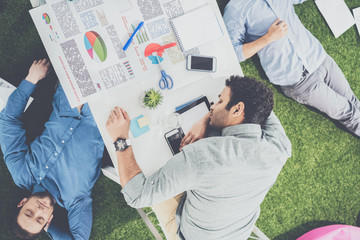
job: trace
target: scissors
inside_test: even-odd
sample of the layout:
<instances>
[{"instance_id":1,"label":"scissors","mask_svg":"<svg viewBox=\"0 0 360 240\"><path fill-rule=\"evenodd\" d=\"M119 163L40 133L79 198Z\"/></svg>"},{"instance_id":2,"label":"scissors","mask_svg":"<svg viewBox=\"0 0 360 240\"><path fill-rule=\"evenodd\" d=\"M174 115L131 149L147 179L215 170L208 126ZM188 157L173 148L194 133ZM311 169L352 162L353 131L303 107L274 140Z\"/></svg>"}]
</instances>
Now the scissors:
<instances>
[{"instance_id":1,"label":"scissors","mask_svg":"<svg viewBox=\"0 0 360 240\"><path fill-rule=\"evenodd\" d=\"M156 56L161 70L161 74L162 76L160 80L159 81L159 88L163 90L167 88L167 89L171 89L173 86L173 82L172 78L168 75L167 74L163 68L160 61L159 57L156 52L152 53L153 56Z\"/></svg>"}]
</instances>

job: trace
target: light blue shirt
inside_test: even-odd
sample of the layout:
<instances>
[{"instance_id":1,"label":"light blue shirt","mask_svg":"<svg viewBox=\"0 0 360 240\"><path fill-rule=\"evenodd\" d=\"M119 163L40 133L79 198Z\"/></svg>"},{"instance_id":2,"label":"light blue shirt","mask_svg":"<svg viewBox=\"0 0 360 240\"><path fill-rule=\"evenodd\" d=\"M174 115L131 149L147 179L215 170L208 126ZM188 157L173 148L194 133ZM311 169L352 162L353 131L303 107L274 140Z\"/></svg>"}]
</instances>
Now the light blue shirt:
<instances>
[{"instance_id":1,"label":"light blue shirt","mask_svg":"<svg viewBox=\"0 0 360 240\"><path fill-rule=\"evenodd\" d=\"M240 62L245 60L243 52L243 44L253 42L266 34L270 26L277 18L286 22L288 26L288 34L284 37L266 46L258 52L261 64L269 79L273 83L281 86L292 85L298 82L301 78L303 66L311 74L321 65L327 55L324 49L318 40L303 26L295 12L293 5L304 2L306 0L231 0L225 8L225 12L223 17L236 53Z\"/></svg>"},{"instance_id":2,"label":"light blue shirt","mask_svg":"<svg viewBox=\"0 0 360 240\"><path fill-rule=\"evenodd\" d=\"M147 207L171 198L185 191L186 195L182 199L177 209L177 222L180 236L188 240L219 240L240 240L248 238L260 213L260 205L268 191L273 185L284 164L291 154L291 144L276 116L272 113L263 126L256 124L241 124L224 128L222 132L222 136L206 138L184 147L182 151L173 157L159 170L147 179L141 172L133 178L122 189L125 199L130 206L137 208Z\"/></svg>"},{"instance_id":3,"label":"light blue shirt","mask_svg":"<svg viewBox=\"0 0 360 240\"><path fill-rule=\"evenodd\" d=\"M52 194L58 205L67 209L70 233L58 228L54 223L49 226L48 233L55 239L89 239L92 221L92 204L91 191L100 173L104 144L101 137L88 105L84 105L80 114L76 108L71 109L62 88L58 88L53 100L53 111L42 134L29 144L26 143L25 131L22 126L21 117L30 95L36 86L24 79L17 89L11 95L5 108L0 114L0 137L1 149L4 155L4 160L16 185L32 192L39 192L45 189Z\"/></svg>"}]
</instances>

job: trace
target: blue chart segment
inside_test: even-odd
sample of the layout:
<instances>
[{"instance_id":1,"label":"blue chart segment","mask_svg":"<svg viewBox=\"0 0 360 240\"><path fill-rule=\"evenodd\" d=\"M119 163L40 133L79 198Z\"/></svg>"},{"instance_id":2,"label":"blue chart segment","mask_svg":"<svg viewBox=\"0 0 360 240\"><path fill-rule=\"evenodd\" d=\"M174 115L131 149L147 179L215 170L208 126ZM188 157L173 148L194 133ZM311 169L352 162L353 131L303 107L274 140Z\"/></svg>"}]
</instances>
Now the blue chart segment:
<instances>
[{"instance_id":1,"label":"blue chart segment","mask_svg":"<svg viewBox=\"0 0 360 240\"><path fill-rule=\"evenodd\" d=\"M158 64L160 59L160 62L163 62L164 58L162 56L164 52L164 50L156 50L160 47L162 47L159 44L155 43L150 43L145 49L144 54L146 58L147 56L150 61L151 59L152 64ZM157 56L154 56L153 53L156 52L157 54Z\"/></svg>"}]
</instances>

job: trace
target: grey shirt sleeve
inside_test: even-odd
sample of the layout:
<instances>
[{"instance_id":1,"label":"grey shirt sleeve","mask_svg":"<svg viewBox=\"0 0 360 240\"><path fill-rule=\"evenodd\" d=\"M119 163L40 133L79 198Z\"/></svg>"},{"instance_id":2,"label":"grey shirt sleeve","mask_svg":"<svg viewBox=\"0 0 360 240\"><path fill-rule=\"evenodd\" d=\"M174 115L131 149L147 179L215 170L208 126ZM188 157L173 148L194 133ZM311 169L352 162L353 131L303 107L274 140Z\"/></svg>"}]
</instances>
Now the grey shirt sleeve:
<instances>
[{"instance_id":1,"label":"grey shirt sleeve","mask_svg":"<svg viewBox=\"0 0 360 240\"><path fill-rule=\"evenodd\" d=\"M126 201L131 207L138 208L148 207L173 197L192 188L195 184L196 168L194 161L196 158L194 149L190 146L185 146L182 151L170 159L168 161L164 166L146 179L143 173L139 173L128 182L123 188L121 192L123 193Z\"/></svg>"},{"instance_id":2,"label":"grey shirt sleeve","mask_svg":"<svg viewBox=\"0 0 360 240\"><path fill-rule=\"evenodd\" d=\"M226 6L223 18L233 46L239 61L240 62L246 61L243 50L243 45L245 41L246 31L246 24L245 19L247 19L243 16L242 16L241 12L232 7Z\"/></svg>"},{"instance_id":3,"label":"grey shirt sleeve","mask_svg":"<svg viewBox=\"0 0 360 240\"><path fill-rule=\"evenodd\" d=\"M264 124L262 126L262 130L263 134L267 140L275 145L281 150L286 152L289 158L291 155L291 143L287 136L286 135L285 131L281 124L279 120L274 113L272 111L270 115Z\"/></svg>"}]
</instances>

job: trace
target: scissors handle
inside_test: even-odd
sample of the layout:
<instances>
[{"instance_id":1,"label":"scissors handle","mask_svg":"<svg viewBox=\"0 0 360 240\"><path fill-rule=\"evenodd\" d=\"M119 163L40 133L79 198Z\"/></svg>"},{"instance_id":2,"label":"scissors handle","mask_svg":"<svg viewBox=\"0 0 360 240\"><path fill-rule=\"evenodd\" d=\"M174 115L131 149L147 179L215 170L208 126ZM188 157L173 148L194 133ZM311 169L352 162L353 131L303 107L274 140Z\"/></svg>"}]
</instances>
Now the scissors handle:
<instances>
[{"instance_id":1,"label":"scissors handle","mask_svg":"<svg viewBox=\"0 0 360 240\"><path fill-rule=\"evenodd\" d=\"M168 75L166 73L164 70L161 70L161 74L162 76L159 82L159 85L160 89L164 90L165 88L170 89L173 87L173 82L172 78Z\"/></svg>"},{"instance_id":2,"label":"scissors handle","mask_svg":"<svg viewBox=\"0 0 360 240\"><path fill-rule=\"evenodd\" d=\"M166 82L163 77L162 77L159 82L159 86L161 90L164 90L167 86L166 87Z\"/></svg>"},{"instance_id":3,"label":"scissors handle","mask_svg":"<svg viewBox=\"0 0 360 240\"><path fill-rule=\"evenodd\" d=\"M167 87L168 89L172 89L173 85L173 81L171 77L168 75L167 76L167 81L166 79Z\"/></svg>"}]
</instances>

